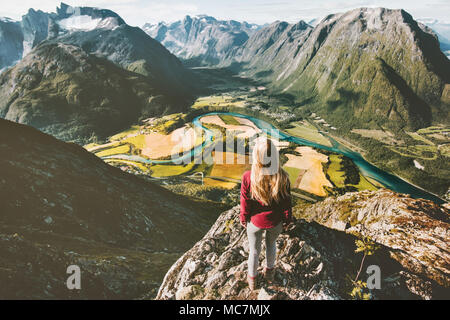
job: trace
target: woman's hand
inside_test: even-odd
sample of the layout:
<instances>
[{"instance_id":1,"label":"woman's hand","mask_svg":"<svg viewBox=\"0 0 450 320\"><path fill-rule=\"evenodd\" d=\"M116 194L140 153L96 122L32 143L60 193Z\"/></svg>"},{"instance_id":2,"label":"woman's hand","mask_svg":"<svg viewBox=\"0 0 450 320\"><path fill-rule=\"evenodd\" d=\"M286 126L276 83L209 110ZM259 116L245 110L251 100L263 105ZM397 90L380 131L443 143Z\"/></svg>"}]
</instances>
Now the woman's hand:
<instances>
[{"instance_id":1,"label":"woman's hand","mask_svg":"<svg viewBox=\"0 0 450 320\"><path fill-rule=\"evenodd\" d=\"M242 222L244 221L240 221L241 227L242 225L245 229L247 225L247 222L246 221Z\"/></svg>"}]
</instances>

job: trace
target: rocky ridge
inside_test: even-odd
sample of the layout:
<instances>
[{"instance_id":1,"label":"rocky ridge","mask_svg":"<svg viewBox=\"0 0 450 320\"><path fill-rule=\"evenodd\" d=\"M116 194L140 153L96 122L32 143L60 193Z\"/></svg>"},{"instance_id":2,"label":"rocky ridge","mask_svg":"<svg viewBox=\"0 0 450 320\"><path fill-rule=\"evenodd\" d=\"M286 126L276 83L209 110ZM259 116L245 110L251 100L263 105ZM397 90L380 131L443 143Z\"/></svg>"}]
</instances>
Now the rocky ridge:
<instances>
[{"instance_id":1,"label":"rocky ridge","mask_svg":"<svg viewBox=\"0 0 450 320\"><path fill-rule=\"evenodd\" d=\"M348 234L302 219L298 220L279 236L277 241L278 255L274 284L261 283L255 292L249 291L246 281L248 246L245 231L239 224L239 206L222 214L203 239L181 257L170 269L166 275L157 295L157 299L323 299L349 299L354 277L361 263L361 255L355 253L355 233ZM376 264L382 271L381 290L370 290L370 299L422 299L441 298L448 295L450 274L448 265L439 263L433 268L441 275L437 278L431 273L423 272L424 268L416 269L410 265L398 263L397 255L391 253L396 250L390 246L389 235L384 241L381 234L366 233L382 246L375 255L366 257L365 266ZM434 229L423 230L423 234L412 231L410 237L410 246L401 250L402 261L413 260L417 251L428 251L428 243L420 240L428 236L428 242L436 242L443 245L441 261L448 263L446 252L448 248L441 237L449 233L448 225L443 224ZM393 212L389 210L389 203L402 196L380 191L372 194L362 194L367 197L365 204L366 211L383 212L388 216ZM305 214L329 208L341 213L346 212L338 206L345 199L329 199L308 209ZM411 199L404 196L410 203L412 214L419 212L423 206L430 206L428 201ZM442 223L438 218L447 211L436 207L438 214L428 222L437 226ZM260 260L262 264L264 257L264 244ZM435 234L436 229L441 233ZM378 200L380 204L374 206Z\"/></svg>"},{"instance_id":2,"label":"rocky ridge","mask_svg":"<svg viewBox=\"0 0 450 320\"><path fill-rule=\"evenodd\" d=\"M392 257L410 271L433 280L445 287L450 287L450 255L449 251L450 227L450 211L443 206L438 205L431 201L419 199L412 199L405 195L395 193L385 188L376 192L365 191L357 193L348 193L337 198L329 198L318 204L312 206L303 212L301 216L332 229L368 237L388 248Z\"/></svg>"},{"instance_id":3,"label":"rocky ridge","mask_svg":"<svg viewBox=\"0 0 450 320\"><path fill-rule=\"evenodd\" d=\"M147 24L143 25L143 30L153 38L161 43L171 52L181 59L197 64L204 65L216 65L223 61L227 53L234 48L237 48L245 43L249 37L258 30L260 26L244 22L219 20L206 15L201 15L192 17L188 15L182 20L171 23L167 23L161 22L155 25Z\"/></svg>"}]
</instances>

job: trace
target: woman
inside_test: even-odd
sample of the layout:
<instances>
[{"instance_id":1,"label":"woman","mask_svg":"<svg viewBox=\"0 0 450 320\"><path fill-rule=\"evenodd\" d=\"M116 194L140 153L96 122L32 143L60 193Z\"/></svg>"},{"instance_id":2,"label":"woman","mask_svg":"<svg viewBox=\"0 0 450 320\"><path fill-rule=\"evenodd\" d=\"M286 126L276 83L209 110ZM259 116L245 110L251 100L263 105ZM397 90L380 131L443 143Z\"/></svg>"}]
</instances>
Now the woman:
<instances>
[{"instance_id":1,"label":"woman","mask_svg":"<svg viewBox=\"0 0 450 320\"><path fill-rule=\"evenodd\" d=\"M279 153L272 141L266 137L260 137L256 141L252 154L252 164L251 171L247 171L243 174L241 186L240 209L240 220L242 225L246 227L249 244L248 273L248 281L250 289L254 290L256 286L257 271L263 233L265 232L266 252L266 265L264 271L264 277L266 281L271 282L273 278L276 255L276 239L282 230L283 222L287 224L291 222L292 216L292 209L290 191L290 186L288 174L281 167L279 161Z\"/></svg>"}]
</instances>

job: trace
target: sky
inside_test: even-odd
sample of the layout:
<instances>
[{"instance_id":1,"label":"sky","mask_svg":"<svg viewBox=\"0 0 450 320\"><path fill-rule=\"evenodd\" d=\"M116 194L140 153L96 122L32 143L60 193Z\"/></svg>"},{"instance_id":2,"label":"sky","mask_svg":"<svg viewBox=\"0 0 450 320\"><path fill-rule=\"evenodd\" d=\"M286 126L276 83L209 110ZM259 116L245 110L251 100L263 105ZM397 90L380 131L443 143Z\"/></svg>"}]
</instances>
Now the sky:
<instances>
[{"instance_id":1,"label":"sky","mask_svg":"<svg viewBox=\"0 0 450 320\"><path fill-rule=\"evenodd\" d=\"M66 0L65 3L74 6L90 6L111 9L120 15L128 24L141 27L145 23L156 23L161 21L170 22L182 19L186 15L192 15L205 14L213 16L219 19L244 21L261 24L268 23L278 20L290 22L296 22L300 20L309 21L315 18L322 18L331 13L343 12L358 7L385 7L395 9L401 8L412 14L415 19L432 18L446 22L450 21L450 0L431 0L427 1L413 0L339 0L335 1L327 0L233 0L166 0L162 1L146 0ZM61 1L51 0L25 0L7 1L3 0L0 6L0 17L7 17L18 20L31 8L38 9L48 12L54 12Z\"/></svg>"}]
</instances>

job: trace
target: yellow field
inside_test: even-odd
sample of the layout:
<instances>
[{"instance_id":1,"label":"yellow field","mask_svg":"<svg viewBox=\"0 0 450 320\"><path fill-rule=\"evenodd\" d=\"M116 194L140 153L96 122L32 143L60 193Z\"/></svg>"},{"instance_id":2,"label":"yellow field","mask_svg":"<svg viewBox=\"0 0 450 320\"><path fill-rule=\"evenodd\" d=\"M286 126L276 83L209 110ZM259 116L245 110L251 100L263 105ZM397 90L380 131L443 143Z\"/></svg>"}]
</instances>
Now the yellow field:
<instances>
[{"instance_id":1,"label":"yellow field","mask_svg":"<svg viewBox=\"0 0 450 320\"><path fill-rule=\"evenodd\" d=\"M233 182L228 182L216 180L211 178L204 178L204 184L208 186L224 188L225 189L231 189L233 188L238 184Z\"/></svg>"},{"instance_id":2,"label":"yellow field","mask_svg":"<svg viewBox=\"0 0 450 320\"><path fill-rule=\"evenodd\" d=\"M226 152L213 152L212 156L213 156L214 165L211 171L210 176L219 177L223 177L235 179L240 180L243 173L251 168L249 161L249 157L242 155L237 155L236 153ZM237 164L238 160L245 163L241 164Z\"/></svg>"},{"instance_id":3,"label":"yellow field","mask_svg":"<svg viewBox=\"0 0 450 320\"><path fill-rule=\"evenodd\" d=\"M89 144L84 146L85 149L90 152L94 152L97 150L115 147L121 144L120 143L119 141L115 141L113 142L112 142L100 145L93 143Z\"/></svg>"},{"instance_id":4,"label":"yellow field","mask_svg":"<svg viewBox=\"0 0 450 320\"><path fill-rule=\"evenodd\" d=\"M144 146L145 142L145 136L144 134L140 134L138 135L129 137L123 140L121 140L121 142L128 143L130 143L134 145L136 149L142 150Z\"/></svg>"},{"instance_id":5,"label":"yellow field","mask_svg":"<svg viewBox=\"0 0 450 320\"><path fill-rule=\"evenodd\" d=\"M217 95L219 96L214 96L202 97L196 100L194 104L193 103L192 108L197 109L209 106L227 107L230 106L240 107L244 107L246 103L244 100L239 101L235 101L232 96L224 95Z\"/></svg>"},{"instance_id":6,"label":"yellow field","mask_svg":"<svg viewBox=\"0 0 450 320\"><path fill-rule=\"evenodd\" d=\"M197 145L200 145L203 141L201 134L194 129L188 126L184 126L171 132L170 134L166 135L156 132L145 135L145 141L142 150L142 154L152 159L156 159L169 156L177 153L190 150Z\"/></svg>"},{"instance_id":7,"label":"yellow field","mask_svg":"<svg viewBox=\"0 0 450 320\"><path fill-rule=\"evenodd\" d=\"M140 131L141 127L136 125L128 129L110 137L109 140L112 141L119 141L128 136L133 134L137 134Z\"/></svg>"},{"instance_id":8,"label":"yellow field","mask_svg":"<svg viewBox=\"0 0 450 320\"><path fill-rule=\"evenodd\" d=\"M295 184L291 187L300 189L319 196L327 196L324 186L332 187L332 185L323 172L322 162L323 163L328 161L328 157L316 151L310 147L298 147L294 149L302 155L298 156L290 154L286 154L289 160L285 164L285 168L293 168L305 170L302 177L299 179L295 179Z\"/></svg>"},{"instance_id":9,"label":"yellow field","mask_svg":"<svg viewBox=\"0 0 450 320\"><path fill-rule=\"evenodd\" d=\"M97 153L96 152L96 156L100 157L104 157L114 155L121 154L125 154L129 153L130 149L130 146L126 144L124 144L116 147L104 150Z\"/></svg>"},{"instance_id":10,"label":"yellow field","mask_svg":"<svg viewBox=\"0 0 450 320\"><path fill-rule=\"evenodd\" d=\"M203 123L208 123L217 125L222 127L227 130L241 132L236 135L236 137L241 138L251 137L258 133L263 132L253 124L250 120L238 117L234 117L237 122L241 123L241 125L235 125L227 124L217 115L211 115L209 116L204 116L199 120Z\"/></svg>"}]
</instances>

